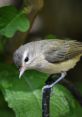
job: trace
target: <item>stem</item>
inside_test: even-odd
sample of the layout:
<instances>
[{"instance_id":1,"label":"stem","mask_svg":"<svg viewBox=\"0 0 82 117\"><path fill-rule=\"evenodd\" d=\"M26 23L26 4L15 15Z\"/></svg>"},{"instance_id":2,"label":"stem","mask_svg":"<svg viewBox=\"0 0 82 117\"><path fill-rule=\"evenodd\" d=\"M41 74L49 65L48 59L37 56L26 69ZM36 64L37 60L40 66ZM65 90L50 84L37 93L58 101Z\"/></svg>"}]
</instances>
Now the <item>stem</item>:
<instances>
[{"instance_id":1,"label":"stem","mask_svg":"<svg viewBox=\"0 0 82 117\"><path fill-rule=\"evenodd\" d=\"M51 88L45 88L43 89L42 98L42 117L50 117L50 98Z\"/></svg>"},{"instance_id":2,"label":"stem","mask_svg":"<svg viewBox=\"0 0 82 117\"><path fill-rule=\"evenodd\" d=\"M51 75L50 75L45 83L47 84L43 87L42 98L42 117L50 117L50 100L51 88L43 88L47 85L49 85L53 83L55 79L55 77L57 78L56 74L55 76L54 78L54 74L53 74ZM82 96L79 91L78 91L74 85L65 79L61 79L63 80L59 82L61 84L65 86L72 94L73 96L74 94L74 96L78 101L81 106L82 106Z\"/></svg>"},{"instance_id":3,"label":"stem","mask_svg":"<svg viewBox=\"0 0 82 117\"><path fill-rule=\"evenodd\" d=\"M75 84L73 84L69 81L65 79L64 79L59 83L61 84L67 88L72 94L74 96L81 106L82 106L82 96L80 92L78 90L74 85Z\"/></svg>"}]
</instances>

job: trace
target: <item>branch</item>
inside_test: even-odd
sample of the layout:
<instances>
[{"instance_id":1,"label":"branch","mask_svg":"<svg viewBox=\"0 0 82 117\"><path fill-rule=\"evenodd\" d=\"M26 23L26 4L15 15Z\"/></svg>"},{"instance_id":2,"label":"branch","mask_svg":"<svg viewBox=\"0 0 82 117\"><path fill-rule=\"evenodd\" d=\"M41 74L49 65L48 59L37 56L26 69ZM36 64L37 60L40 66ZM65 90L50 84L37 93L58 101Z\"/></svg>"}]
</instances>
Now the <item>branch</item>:
<instances>
[{"instance_id":1,"label":"branch","mask_svg":"<svg viewBox=\"0 0 82 117\"><path fill-rule=\"evenodd\" d=\"M69 81L65 79L63 79L63 80L59 82L59 83L63 85L69 90L79 103L82 107L82 96L80 92L78 90L74 85L75 84L73 84Z\"/></svg>"},{"instance_id":2,"label":"branch","mask_svg":"<svg viewBox=\"0 0 82 117\"><path fill-rule=\"evenodd\" d=\"M50 100L51 88L44 88L46 85L43 87L42 98L42 117L50 117Z\"/></svg>"}]
</instances>

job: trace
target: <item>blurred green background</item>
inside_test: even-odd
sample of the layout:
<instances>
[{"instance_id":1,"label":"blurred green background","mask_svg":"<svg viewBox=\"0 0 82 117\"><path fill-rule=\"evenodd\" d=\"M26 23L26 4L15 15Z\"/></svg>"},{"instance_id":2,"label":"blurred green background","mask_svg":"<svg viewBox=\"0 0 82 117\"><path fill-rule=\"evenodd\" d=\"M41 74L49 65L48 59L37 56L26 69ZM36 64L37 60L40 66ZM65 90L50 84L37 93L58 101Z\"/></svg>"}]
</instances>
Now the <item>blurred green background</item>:
<instances>
[{"instance_id":1,"label":"blurred green background","mask_svg":"<svg viewBox=\"0 0 82 117\"><path fill-rule=\"evenodd\" d=\"M48 76L48 75L40 73L33 71L27 72L21 80L18 79L18 69L14 66L12 57L15 50L21 45L28 42L35 40L39 40L47 38L51 38L68 39L68 38L73 39L80 41L82 41L82 0L16 0L18 1L12 0L0 0L0 117L32 117L37 117L35 116L41 117L41 90ZM82 115L82 108L72 94L64 87L60 85L59 85L53 88L55 93L52 95L51 100L51 117L81 117ZM80 61L76 66L75 68L69 71L67 77L66 75L66 79L71 81L80 92L82 93L82 60L80 60ZM3 7L11 5L15 6L13 7L15 8L8 7L5 11Z\"/></svg>"}]
</instances>

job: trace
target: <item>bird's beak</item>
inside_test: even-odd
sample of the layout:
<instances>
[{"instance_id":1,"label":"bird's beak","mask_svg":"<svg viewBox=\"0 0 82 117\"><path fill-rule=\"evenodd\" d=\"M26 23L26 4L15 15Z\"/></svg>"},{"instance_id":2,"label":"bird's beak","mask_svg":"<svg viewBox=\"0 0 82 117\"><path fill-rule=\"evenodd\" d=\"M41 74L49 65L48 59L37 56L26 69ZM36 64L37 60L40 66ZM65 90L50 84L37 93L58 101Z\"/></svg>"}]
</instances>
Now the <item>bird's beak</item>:
<instances>
[{"instance_id":1,"label":"bird's beak","mask_svg":"<svg viewBox=\"0 0 82 117\"><path fill-rule=\"evenodd\" d=\"M21 78L21 77L25 71L25 67L23 65L19 70L20 74L19 72L19 78Z\"/></svg>"}]
</instances>

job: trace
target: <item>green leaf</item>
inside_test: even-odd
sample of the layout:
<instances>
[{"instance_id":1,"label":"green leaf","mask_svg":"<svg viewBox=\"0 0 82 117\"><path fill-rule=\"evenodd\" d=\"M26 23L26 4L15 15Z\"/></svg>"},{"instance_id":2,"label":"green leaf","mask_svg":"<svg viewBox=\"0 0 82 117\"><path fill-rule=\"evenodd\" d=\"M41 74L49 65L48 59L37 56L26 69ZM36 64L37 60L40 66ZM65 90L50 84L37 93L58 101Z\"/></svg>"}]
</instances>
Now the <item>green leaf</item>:
<instances>
[{"instance_id":1,"label":"green leaf","mask_svg":"<svg viewBox=\"0 0 82 117\"><path fill-rule=\"evenodd\" d=\"M44 85L45 80L47 79L48 75L35 71L27 71L21 79L18 78L18 70L14 68L14 65L10 65L6 64L7 65L0 64L0 88L9 107L12 108L16 115L16 117L41 117L42 115L41 105L42 101L42 88ZM82 109L78 103L71 94L66 88L60 85L55 85L52 91L50 105L50 112L51 116L49 117L77 117L79 113L81 113ZM78 110L78 113L76 113L77 111L75 110ZM76 114L77 116L75 116Z\"/></svg>"},{"instance_id":2,"label":"green leaf","mask_svg":"<svg viewBox=\"0 0 82 117\"><path fill-rule=\"evenodd\" d=\"M0 10L0 34L5 36L8 37L12 37L15 33L16 31L20 31L24 32L28 30L30 25L30 23L28 19L25 14L24 15L22 11L18 11L15 7L11 6L4 6L6 7L1 7Z\"/></svg>"},{"instance_id":3,"label":"green leaf","mask_svg":"<svg viewBox=\"0 0 82 117\"><path fill-rule=\"evenodd\" d=\"M48 35L44 38L51 39L56 39L58 37L55 35L50 34Z\"/></svg>"},{"instance_id":4,"label":"green leaf","mask_svg":"<svg viewBox=\"0 0 82 117\"><path fill-rule=\"evenodd\" d=\"M15 113L11 110L13 109L8 108L7 101L6 103L1 92L0 93L0 117L15 117Z\"/></svg>"}]
</instances>

